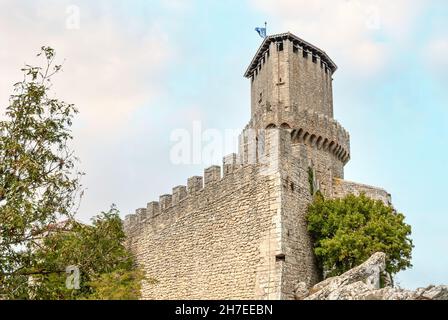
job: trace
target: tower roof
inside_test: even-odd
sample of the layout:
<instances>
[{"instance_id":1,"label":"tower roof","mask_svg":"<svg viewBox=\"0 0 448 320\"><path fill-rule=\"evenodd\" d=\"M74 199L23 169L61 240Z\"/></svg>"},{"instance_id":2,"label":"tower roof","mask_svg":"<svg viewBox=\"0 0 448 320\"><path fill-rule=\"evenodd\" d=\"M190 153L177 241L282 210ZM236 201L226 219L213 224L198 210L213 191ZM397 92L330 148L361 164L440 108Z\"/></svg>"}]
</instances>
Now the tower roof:
<instances>
[{"instance_id":1,"label":"tower roof","mask_svg":"<svg viewBox=\"0 0 448 320\"><path fill-rule=\"evenodd\" d=\"M251 77L252 73L256 68L265 51L268 49L271 42L274 42L287 39L314 53L320 57L324 61L325 61L333 73L337 70L337 66L325 52L311 44L289 32L284 33L267 36L262 43L256 53L246 71L244 75L247 78Z\"/></svg>"}]
</instances>

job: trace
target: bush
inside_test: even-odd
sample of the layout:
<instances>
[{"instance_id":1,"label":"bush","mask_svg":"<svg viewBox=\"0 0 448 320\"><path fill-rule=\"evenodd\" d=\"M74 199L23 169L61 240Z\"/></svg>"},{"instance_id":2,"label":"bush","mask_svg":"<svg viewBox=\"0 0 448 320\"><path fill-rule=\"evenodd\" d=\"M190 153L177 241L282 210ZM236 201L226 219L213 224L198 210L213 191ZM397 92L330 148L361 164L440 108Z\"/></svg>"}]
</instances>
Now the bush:
<instances>
[{"instance_id":1,"label":"bush","mask_svg":"<svg viewBox=\"0 0 448 320\"><path fill-rule=\"evenodd\" d=\"M363 194L359 196L349 195L341 199L326 199L318 192L313 203L309 206L307 215L308 229L314 241L314 252L325 277L339 275L360 264L369 258L373 253L381 251L386 254L386 271L390 276L413 265L410 263L413 244L410 238L411 227L404 222L404 215L396 212L391 206L385 205L382 201L370 199Z\"/></svg>"}]
</instances>

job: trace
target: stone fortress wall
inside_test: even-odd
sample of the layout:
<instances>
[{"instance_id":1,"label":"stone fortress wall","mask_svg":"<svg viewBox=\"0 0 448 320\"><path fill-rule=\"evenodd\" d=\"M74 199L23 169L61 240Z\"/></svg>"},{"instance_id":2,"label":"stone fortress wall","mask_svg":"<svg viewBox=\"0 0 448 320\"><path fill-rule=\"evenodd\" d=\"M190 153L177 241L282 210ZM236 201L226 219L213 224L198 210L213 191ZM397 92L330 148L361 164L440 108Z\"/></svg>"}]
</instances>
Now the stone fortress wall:
<instances>
[{"instance_id":1,"label":"stone fortress wall","mask_svg":"<svg viewBox=\"0 0 448 320\"><path fill-rule=\"evenodd\" d=\"M135 214L126 216L125 225L130 245L148 276L158 279L157 285L143 283L143 299L182 299L187 297L193 299L294 299L293 291L298 279L312 285L320 280L312 252L312 244L307 234L305 216L307 207L312 199L308 177L308 169L317 156L298 151L298 146L307 149L311 146L298 145L291 138L291 130L266 130L266 159L257 163L247 163L252 157L242 154L232 154L224 158L222 168L215 165L204 170L204 175L189 178L186 186L173 187L172 194L161 195L158 202L149 202L146 207L137 209ZM336 197L351 193L366 192L370 197L390 202L390 196L384 190L333 178L330 190L322 189ZM327 165L328 159L322 156L321 161ZM314 152L320 152L314 144ZM334 155L326 153L328 158Z\"/></svg>"},{"instance_id":2,"label":"stone fortress wall","mask_svg":"<svg viewBox=\"0 0 448 320\"><path fill-rule=\"evenodd\" d=\"M158 202L149 202L146 207L137 209L135 214L126 216L125 227L129 243L148 276L156 278L159 282L155 285L143 283L143 298L180 299L187 297L193 299L293 299L293 282L285 280L299 277L311 285L319 280L312 251L312 245L306 234L305 214L307 205L312 199L309 186L307 166L303 159L295 158L292 149L291 136L288 130L272 130L265 133L266 159L257 163L247 163L251 156L240 154L231 154L223 159L223 168L215 165L204 170L204 176L189 177L186 186L173 187L173 193L160 196Z\"/></svg>"},{"instance_id":3,"label":"stone fortress wall","mask_svg":"<svg viewBox=\"0 0 448 320\"><path fill-rule=\"evenodd\" d=\"M279 244L280 220L278 210L280 203L280 186L276 177L260 174L261 165L240 165L236 163L236 155L230 155L224 165L225 170L222 177L220 166L214 166L205 170L204 177L191 177L186 186L173 187L173 194L161 196L159 202L149 202L146 208L137 209L136 215L126 216L125 225L130 245L149 277L155 277L159 282L155 285L143 284L143 298L174 299L188 298L193 299L248 299L257 298L280 299L280 267L273 257L280 251Z\"/></svg>"},{"instance_id":4,"label":"stone fortress wall","mask_svg":"<svg viewBox=\"0 0 448 320\"><path fill-rule=\"evenodd\" d=\"M305 219L307 208L313 197L309 179L312 171L313 187L321 190L326 197L342 197L347 194L363 192L373 198L391 204L390 195L382 189L343 180L344 166L350 159L350 135L333 117L332 76L337 67L324 52L290 33L266 37L244 75L251 80L251 119L241 135L238 153L224 157L222 167L214 166L205 169L204 175L189 178L186 186L173 187L172 194L161 195L158 202L151 202L125 218L125 230L128 236L128 243L147 275L158 280L156 285L143 282L142 297L148 299L294 299L294 287L299 281L311 286L320 280Z\"/></svg>"}]
</instances>

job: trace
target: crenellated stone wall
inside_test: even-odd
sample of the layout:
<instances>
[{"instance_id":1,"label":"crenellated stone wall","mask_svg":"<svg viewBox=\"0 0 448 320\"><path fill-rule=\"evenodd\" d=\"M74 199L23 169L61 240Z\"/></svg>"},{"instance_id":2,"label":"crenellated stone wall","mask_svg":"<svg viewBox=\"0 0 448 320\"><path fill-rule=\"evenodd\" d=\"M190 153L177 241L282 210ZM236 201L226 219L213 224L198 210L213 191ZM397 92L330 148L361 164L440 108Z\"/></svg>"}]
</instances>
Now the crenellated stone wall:
<instances>
[{"instance_id":1,"label":"crenellated stone wall","mask_svg":"<svg viewBox=\"0 0 448 320\"><path fill-rule=\"evenodd\" d=\"M388 205L392 205L392 201L391 196L386 190L372 186L344 180L335 178L333 182L333 197L340 198L344 197L349 194L359 195L363 193L368 197L373 199L382 201Z\"/></svg>"},{"instance_id":2,"label":"crenellated stone wall","mask_svg":"<svg viewBox=\"0 0 448 320\"><path fill-rule=\"evenodd\" d=\"M223 158L223 171L218 165L204 169L204 175L189 178L186 186L175 186L170 194L161 195L158 202L149 202L146 207L137 209L135 214L126 216L125 227L128 238L128 244L145 270L148 276L157 280L157 284L143 284L143 299L293 299L297 278L311 286L320 280L313 253L311 240L308 236L305 217L308 205L312 199L309 182L309 168L313 168L320 185L328 196L342 196L348 193L366 192L369 196L385 199L387 193L382 190L323 175L332 168L326 168L334 155L302 143L297 144L292 139L290 130L265 130L263 142L265 153L257 163L246 163L251 157L238 154L232 154Z\"/></svg>"},{"instance_id":3,"label":"crenellated stone wall","mask_svg":"<svg viewBox=\"0 0 448 320\"><path fill-rule=\"evenodd\" d=\"M275 258L282 253L281 238L281 181L279 170L275 169L268 173L264 164L242 164L238 163L236 154L224 158L224 174L221 178L221 167L215 166L205 169L203 177L188 178L187 189L183 186L173 188L173 194L161 196L159 202L149 202L146 209L137 209L137 214L126 216L125 225L129 245L149 277L157 279L158 283L154 285L143 284L143 298L172 299L281 299L281 285L282 261Z\"/></svg>"},{"instance_id":4,"label":"crenellated stone wall","mask_svg":"<svg viewBox=\"0 0 448 320\"><path fill-rule=\"evenodd\" d=\"M255 167L243 167L211 186L198 190L196 194L189 194L179 203L162 211L149 222L129 226L128 231L130 244L148 276L157 279L157 285L143 285L143 298L172 299L227 299L236 298L243 299L262 298L279 299L279 283L280 271L273 260L279 242L275 224L278 220L276 188L275 182L265 177L261 180Z\"/></svg>"}]
</instances>

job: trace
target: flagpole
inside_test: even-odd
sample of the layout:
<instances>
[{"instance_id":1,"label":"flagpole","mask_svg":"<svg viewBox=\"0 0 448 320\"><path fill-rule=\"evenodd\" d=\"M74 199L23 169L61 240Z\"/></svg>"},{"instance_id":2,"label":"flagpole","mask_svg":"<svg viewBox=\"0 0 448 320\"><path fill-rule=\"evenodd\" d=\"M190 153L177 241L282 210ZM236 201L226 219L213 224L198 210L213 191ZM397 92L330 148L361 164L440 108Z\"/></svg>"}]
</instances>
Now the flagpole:
<instances>
[{"instance_id":1,"label":"flagpole","mask_svg":"<svg viewBox=\"0 0 448 320\"><path fill-rule=\"evenodd\" d=\"M267 36L267 23L265 20L265 28L266 38Z\"/></svg>"}]
</instances>

